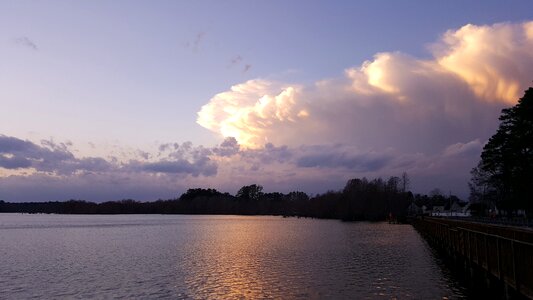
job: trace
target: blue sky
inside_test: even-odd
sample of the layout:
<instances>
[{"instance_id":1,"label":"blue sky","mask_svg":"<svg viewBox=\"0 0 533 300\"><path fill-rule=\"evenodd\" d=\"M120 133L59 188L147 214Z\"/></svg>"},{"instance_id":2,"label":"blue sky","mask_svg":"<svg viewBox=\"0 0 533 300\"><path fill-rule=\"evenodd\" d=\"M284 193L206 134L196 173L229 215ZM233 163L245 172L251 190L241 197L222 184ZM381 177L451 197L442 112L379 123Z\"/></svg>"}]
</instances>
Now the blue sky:
<instances>
[{"instance_id":1,"label":"blue sky","mask_svg":"<svg viewBox=\"0 0 533 300\"><path fill-rule=\"evenodd\" d=\"M456 46L474 36L476 48L504 38L511 46L505 50L518 66L531 64L531 57L520 50L529 45L528 29L533 3L528 1L140 1L0 1L0 133L6 140L0 154L12 161L0 168L0 187L4 188L6 200L32 200L36 195L21 196L26 186L45 189L48 195L36 200L59 200L77 197L98 200L127 197L149 200L181 193L187 186L211 186L232 192L240 186L253 182L264 184L267 190L302 189L314 193L340 187L351 177L401 175L398 157L405 157L405 171L412 174L413 189L423 193L436 186L465 196L468 171L474 165L484 142L496 128L499 109L512 104L532 79L531 72L524 68L505 69L496 56L471 55L470 49L460 52ZM55 169L34 167L41 157L7 151L13 137L51 151L65 151L73 155L72 159L101 158L114 167L105 170L77 169L69 173L59 172L61 161ZM180 161L194 165L206 158L218 167L216 172L158 172L150 164ZM429 162L443 158L454 147L467 147L471 157L453 160L462 167L452 171ZM479 69L470 62L479 58L486 65L497 67L498 78L489 77L489 87L473 79ZM233 136L242 151L230 157L209 153L198 154L198 147L212 151ZM424 80L458 92L433 103L430 91L416 83ZM269 143L274 147L288 147L292 160L277 159L275 163L258 157L273 152L263 146ZM379 102L387 97L382 92L401 102L426 100L421 111ZM161 145L192 142L187 152L161 154ZM445 69L412 81L401 77L406 73L426 74L435 67L425 68L429 62ZM467 98L468 109L454 107L451 97ZM307 163L310 156L333 164L326 167L324 163L300 164L302 156ZM104 181L101 193L91 195L89 187ZM16 157L29 159L34 165L12 163ZM448 59L441 51L458 53L459 60ZM402 139L400 129L419 135ZM132 161L145 166L144 171L132 167ZM285 178L276 183L264 174ZM494 91L490 88L499 84L507 92ZM55 181L54 186L43 184L43 178ZM456 41L448 42L444 37L447 32ZM116 184L109 184L109 177L119 178ZM468 23L476 27L459 31ZM341 153L331 153L331 149L346 149ZM441 108L449 114L433 114ZM138 182L145 183L146 189L138 188ZM357 105L349 105L352 96ZM346 95L349 86L355 90ZM450 76L440 77L445 70Z\"/></svg>"}]
</instances>

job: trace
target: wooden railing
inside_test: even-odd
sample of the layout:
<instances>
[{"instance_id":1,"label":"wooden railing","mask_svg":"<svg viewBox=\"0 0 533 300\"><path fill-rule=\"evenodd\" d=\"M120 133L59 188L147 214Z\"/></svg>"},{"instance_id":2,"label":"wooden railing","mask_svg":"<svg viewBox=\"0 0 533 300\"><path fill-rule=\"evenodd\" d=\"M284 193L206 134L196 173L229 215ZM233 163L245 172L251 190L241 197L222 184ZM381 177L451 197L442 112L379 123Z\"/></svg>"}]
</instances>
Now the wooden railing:
<instances>
[{"instance_id":1,"label":"wooden railing","mask_svg":"<svg viewBox=\"0 0 533 300\"><path fill-rule=\"evenodd\" d=\"M453 222L436 218L415 219L412 224L427 238L453 256L457 256L472 264L476 265L514 289L520 294L533 299L533 243L529 242L529 233L533 236L533 232L522 231L510 227L506 228L483 228L484 224L464 224L468 222ZM490 231L500 232L505 234L494 234ZM525 240L510 237L525 237ZM471 227L480 227L475 229Z\"/></svg>"}]
</instances>

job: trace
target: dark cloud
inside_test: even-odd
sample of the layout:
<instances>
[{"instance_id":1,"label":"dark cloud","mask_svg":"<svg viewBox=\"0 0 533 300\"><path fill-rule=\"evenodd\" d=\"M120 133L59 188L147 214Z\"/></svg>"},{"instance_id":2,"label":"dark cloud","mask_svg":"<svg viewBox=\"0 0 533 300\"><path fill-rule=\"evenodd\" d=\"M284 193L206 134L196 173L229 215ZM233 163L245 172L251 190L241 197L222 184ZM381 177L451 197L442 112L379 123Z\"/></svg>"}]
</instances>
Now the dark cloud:
<instances>
[{"instance_id":1,"label":"dark cloud","mask_svg":"<svg viewBox=\"0 0 533 300\"><path fill-rule=\"evenodd\" d=\"M170 150L177 150L179 148L179 144L177 143L164 143L166 144L161 144L158 149L159 149L160 155L162 154L160 153Z\"/></svg>"},{"instance_id":2,"label":"dark cloud","mask_svg":"<svg viewBox=\"0 0 533 300\"><path fill-rule=\"evenodd\" d=\"M18 37L13 40L15 44L19 45L23 47L29 48L35 51L39 50L38 49L38 46L30 39L27 37Z\"/></svg>"},{"instance_id":3,"label":"dark cloud","mask_svg":"<svg viewBox=\"0 0 533 300\"><path fill-rule=\"evenodd\" d=\"M185 178L212 177L217 174L218 164L212 159L213 149L199 146L195 147L189 142L163 144L160 148L162 157L156 160L145 159L122 162L115 158L106 159L99 157L76 158L69 150L71 143L57 143L52 140L43 140L39 145L29 141L3 135L0 135L0 168L14 170L26 170L24 175L14 175L0 178L0 189L3 199L11 201L39 201L64 200L72 198L99 201L114 199L131 198L146 200L154 200L160 197L174 197L189 187L180 184ZM229 138L218 147L220 155L227 155L238 150L240 146ZM140 157L150 157L146 151L134 152Z\"/></svg>"},{"instance_id":4,"label":"dark cloud","mask_svg":"<svg viewBox=\"0 0 533 300\"><path fill-rule=\"evenodd\" d=\"M245 63L244 58L240 55L236 55L235 57L231 58L229 63L228 68L231 68L237 66L241 66L244 62L244 64L242 67L242 72L245 73L249 71L252 67L252 65L248 63Z\"/></svg>"},{"instance_id":5,"label":"dark cloud","mask_svg":"<svg viewBox=\"0 0 533 300\"><path fill-rule=\"evenodd\" d=\"M0 168L21 171L12 176L0 178L0 188L3 199L42 200L62 200L72 198L95 200L121 199L126 197L151 200L171 194L173 186L181 192L192 186L207 186L234 192L243 185L258 183L277 191L287 192L296 189L316 193L340 187L349 179L357 177L380 177L398 176L406 170L411 178L412 186L417 192L427 192L436 187L446 190L458 191L464 198L467 190L468 172L477 162L483 143L477 140L448 144L435 154L413 152L407 153L398 149L388 148L382 150L362 149L348 143L311 145L294 147L269 143L260 148L252 149L241 147L235 138L227 138L215 147L194 146L191 142L162 144L157 150L162 150L158 156L154 155L147 159L135 152L137 159L126 161L113 158L106 159L99 157L76 158L69 150L70 143L57 143L52 140L41 141L40 145L13 137L0 135ZM433 181L425 180L432 177Z\"/></svg>"},{"instance_id":6,"label":"dark cloud","mask_svg":"<svg viewBox=\"0 0 533 300\"><path fill-rule=\"evenodd\" d=\"M307 148L303 148L303 155L297 159L296 166L308 168L310 167L327 168L344 168L359 172L374 172L380 170L393 160L393 158L390 154L370 152L364 153L353 153L352 151L348 151L341 145L337 145L333 146L315 146Z\"/></svg>"},{"instance_id":7,"label":"dark cloud","mask_svg":"<svg viewBox=\"0 0 533 300\"><path fill-rule=\"evenodd\" d=\"M204 32L201 32L197 33L195 38L193 42L192 43L192 48L194 52L198 52L203 41L205 37L206 33Z\"/></svg>"},{"instance_id":8,"label":"dark cloud","mask_svg":"<svg viewBox=\"0 0 533 300\"><path fill-rule=\"evenodd\" d=\"M105 159L97 157L89 157L87 158L77 159L73 161L74 163L73 165L75 170L82 170L94 172L102 172L107 171L113 169L113 165Z\"/></svg>"},{"instance_id":9,"label":"dark cloud","mask_svg":"<svg viewBox=\"0 0 533 300\"><path fill-rule=\"evenodd\" d=\"M145 151L139 150L137 150L137 154L142 158L146 160L150 159L151 155L150 153Z\"/></svg>"},{"instance_id":10,"label":"dark cloud","mask_svg":"<svg viewBox=\"0 0 533 300\"><path fill-rule=\"evenodd\" d=\"M133 161L123 166L125 169L153 173L184 175L190 175L196 177L201 176L213 176L217 174L218 165L213 161L210 158L214 150L200 146L194 147L191 142L185 142L181 144L175 143L169 143L163 144L158 147L159 152L157 156L161 158L157 161ZM216 148L219 152L223 150L226 152L231 145L231 141L226 141L220 146L223 148Z\"/></svg>"},{"instance_id":11,"label":"dark cloud","mask_svg":"<svg viewBox=\"0 0 533 300\"><path fill-rule=\"evenodd\" d=\"M296 149L291 149L285 145L280 146L276 146L271 143L267 143L263 148L257 149L247 149L241 152L242 157L250 161L253 161L257 163L266 164L275 163L273 162L284 163L289 162L291 158L295 155Z\"/></svg>"},{"instance_id":12,"label":"dark cloud","mask_svg":"<svg viewBox=\"0 0 533 300\"><path fill-rule=\"evenodd\" d=\"M212 154L211 149L201 147L193 147L190 142L186 142L181 145L174 143L160 145L159 150L171 150L165 157L158 161L148 161L149 153L140 151L141 157L145 157L145 161L131 161L125 164L121 164L115 160L109 161L103 158L98 157L76 158L68 149L69 143L57 143L52 140L43 140L40 145L13 137L0 135L0 167L7 169L25 169L32 168L38 172L49 173L63 176L67 176L77 173L105 172L112 173L128 173L134 171L157 173L189 175L195 176L214 176L217 172L217 164L208 157ZM221 149L227 153L233 147L238 146L229 140L224 142Z\"/></svg>"},{"instance_id":13,"label":"dark cloud","mask_svg":"<svg viewBox=\"0 0 533 300\"><path fill-rule=\"evenodd\" d=\"M240 64L243 60L243 57L240 55L238 55L236 56L230 60L229 68L230 67Z\"/></svg>"},{"instance_id":14,"label":"dark cloud","mask_svg":"<svg viewBox=\"0 0 533 300\"><path fill-rule=\"evenodd\" d=\"M228 137L217 147L212 148L213 153L219 156L225 157L234 155L238 153L240 149L240 147L236 139L232 137Z\"/></svg>"},{"instance_id":15,"label":"dark cloud","mask_svg":"<svg viewBox=\"0 0 533 300\"><path fill-rule=\"evenodd\" d=\"M66 144L56 144L52 141L42 141L42 146L37 145L29 141L25 141L17 138L0 135L0 154L2 158L0 164L4 168L16 169L21 168L34 168L39 171L64 173L62 168L75 161L74 157L66 148Z\"/></svg>"},{"instance_id":16,"label":"dark cloud","mask_svg":"<svg viewBox=\"0 0 533 300\"><path fill-rule=\"evenodd\" d=\"M30 149L33 149L37 146L32 143L28 141L26 141L13 137L9 137L4 135L0 135L0 153L6 153L15 152L26 151Z\"/></svg>"},{"instance_id":17,"label":"dark cloud","mask_svg":"<svg viewBox=\"0 0 533 300\"><path fill-rule=\"evenodd\" d=\"M9 157L1 155L0 156L0 166L1 168L10 169L14 169L27 168L31 167L32 163L31 161L23 157Z\"/></svg>"},{"instance_id":18,"label":"dark cloud","mask_svg":"<svg viewBox=\"0 0 533 300\"><path fill-rule=\"evenodd\" d=\"M192 41L187 41L182 45L186 48L191 48L194 53L200 52L199 51L204 40L206 35L206 32L198 32Z\"/></svg>"},{"instance_id":19,"label":"dark cloud","mask_svg":"<svg viewBox=\"0 0 533 300\"><path fill-rule=\"evenodd\" d=\"M217 171L217 164L216 164L208 159L199 160L191 163L191 162L181 159L183 160L171 161L160 161L152 163L146 163L142 164L142 169L145 171L157 173L178 174L186 174L191 175L196 177L200 175L207 176L211 176L216 175Z\"/></svg>"}]
</instances>

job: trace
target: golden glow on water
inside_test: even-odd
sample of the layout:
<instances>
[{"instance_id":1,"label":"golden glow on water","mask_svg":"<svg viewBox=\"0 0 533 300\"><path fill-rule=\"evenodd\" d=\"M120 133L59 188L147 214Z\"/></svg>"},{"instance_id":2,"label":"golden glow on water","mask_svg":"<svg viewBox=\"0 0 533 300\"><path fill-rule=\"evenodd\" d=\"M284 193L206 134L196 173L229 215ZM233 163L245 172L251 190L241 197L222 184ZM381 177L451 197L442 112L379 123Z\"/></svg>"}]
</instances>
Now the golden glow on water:
<instances>
[{"instance_id":1,"label":"golden glow on water","mask_svg":"<svg viewBox=\"0 0 533 300\"><path fill-rule=\"evenodd\" d=\"M263 234L260 228L251 223L237 221L234 223L210 228L209 237L215 238L196 253L200 257L195 263L191 264L185 282L191 290L191 294L198 295L204 295L214 299L222 297L257 299L267 298L272 292L272 285L268 283L268 273L264 264L264 253L273 251L278 245L270 244L271 249L265 249Z\"/></svg>"},{"instance_id":2,"label":"golden glow on water","mask_svg":"<svg viewBox=\"0 0 533 300\"><path fill-rule=\"evenodd\" d=\"M338 221L273 217L237 216L182 216L136 215L97 216L65 215L32 215L0 214L0 240L0 251L3 261L0 270L0 291L9 299L106 298L149 299L157 298L172 299L322 299L366 299L370 298L433 299L443 296L461 297L461 293L435 261L431 253L411 226L393 225L382 223L345 223Z\"/></svg>"}]
</instances>

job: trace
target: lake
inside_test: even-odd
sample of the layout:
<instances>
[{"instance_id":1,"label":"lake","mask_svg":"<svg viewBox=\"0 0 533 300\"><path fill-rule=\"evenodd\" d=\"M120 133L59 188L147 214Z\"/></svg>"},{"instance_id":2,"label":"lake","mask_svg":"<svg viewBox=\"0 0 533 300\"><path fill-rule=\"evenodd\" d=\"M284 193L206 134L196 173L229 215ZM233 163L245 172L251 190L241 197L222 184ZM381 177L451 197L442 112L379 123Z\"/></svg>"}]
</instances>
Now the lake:
<instances>
[{"instance_id":1,"label":"lake","mask_svg":"<svg viewBox=\"0 0 533 300\"><path fill-rule=\"evenodd\" d=\"M301 299L419 299L466 298L466 292L454 279L425 242L411 226L361 222L349 223L332 220L301 219L266 216L124 215L54 215L0 214L0 298L15 299L40 298L144 298L199 299L241 298L262 299L266 298Z\"/></svg>"}]
</instances>

